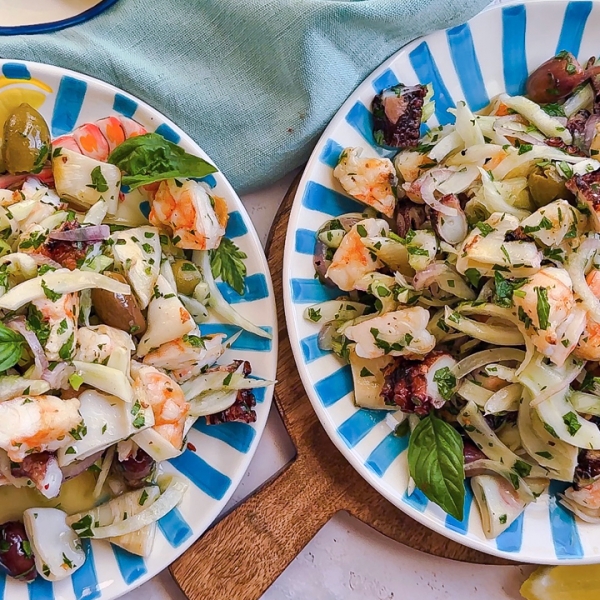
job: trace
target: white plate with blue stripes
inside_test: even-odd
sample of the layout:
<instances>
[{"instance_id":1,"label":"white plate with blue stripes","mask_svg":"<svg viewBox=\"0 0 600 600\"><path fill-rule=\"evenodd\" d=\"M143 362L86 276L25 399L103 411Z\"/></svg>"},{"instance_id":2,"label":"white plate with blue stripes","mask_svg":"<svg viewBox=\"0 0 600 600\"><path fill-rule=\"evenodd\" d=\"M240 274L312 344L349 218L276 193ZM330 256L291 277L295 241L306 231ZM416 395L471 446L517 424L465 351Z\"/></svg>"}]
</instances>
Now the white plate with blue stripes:
<instances>
[{"instance_id":1,"label":"white plate with blue stripes","mask_svg":"<svg viewBox=\"0 0 600 600\"><path fill-rule=\"evenodd\" d=\"M188 445L185 452L165 466L164 470L179 472L189 480L189 487L181 505L159 521L159 527L151 557L143 559L102 541L85 543L87 562L70 578L54 584L39 578L28 585L0 575L0 600L110 600L128 592L165 568L180 555L208 528L225 506L247 469L267 420L273 393L272 389L255 390L257 421L251 425L236 422L209 426L197 423L188 435ZM210 160L197 144L172 122L146 104L112 86L86 76L55 67L10 60L0 60L0 111L5 97L14 103L15 97L34 103L49 124L53 137L68 133L79 125L113 114L131 117L151 131L156 131L190 152ZM240 200L222 173L218 172L204 179L216 195L226 199L230 211L226 234L248 255L245 293L241 296L223 282L218 284L224 296L243 315L272 334L272 340L244 332L233 344L229 357L251 361L254 376L274 380L276 375L277 335L275 301L267 263L255 230ZM202 334L223 332L229 335L239 331L239 327L212 322L201 327ZM144 213L149 207L141 204L139 208Z\"/></svg>"},{"instance_id":2,"label":"white plate with blue stripes","mask_svg":"<svg viewBox=\"0 0 600 600\"><path fill-rule=\"evenodd\" d=\"M66 28L86 21L96 16L113 5L118 0L26 0L0 0L0 35L17 35L46 33Z\"/></svg>"},{"instance_id":3,"label":"white plate with blue stripes","mask_svg":"<svg viewBox=\"0 0 600 600\"><path fill-rule=\"evenodd\" d=\"M394 436L384 421L385 411L358 409L353 402L351 371L336 357L317 348L318 325L303 319L303 311L311 304L343 295L339 290L324 287L315 279L312 261L316 230L328 218L360 209L333 178L333 170L344 147L364 147L365 154L387 156L388 152L375 145L372 132L371 100L376 93L399 82L408 84L433 83L437 110L428 125L446 124L453 118L446 110L464 99L473 111L483 108L493 96L505 91L513 95L523 93L527 75L559 50L569 50L584 63L589 57L600 53L600 2L552 0L533 0L528 2L496 6L481 13L466 24L420 38L401 49L366 79L349 98L328 126L310 158L297 192L290 218L284 259L283 286L288 333L302 380L315 410L332 440L358 472L387 499L419 522L454 540L482 551L517 561L550 564L579 564L600 562L600 528L577 520L556 502L556 496L563 488L552 483L549 494L528 507L525 513L495 540L488 540L484 536L478 511L468 483L464 519L460 522L446 514L417 491L409 497L406 493L408 474L406 454L408 439Z\"/></svg>"}]
</instances>

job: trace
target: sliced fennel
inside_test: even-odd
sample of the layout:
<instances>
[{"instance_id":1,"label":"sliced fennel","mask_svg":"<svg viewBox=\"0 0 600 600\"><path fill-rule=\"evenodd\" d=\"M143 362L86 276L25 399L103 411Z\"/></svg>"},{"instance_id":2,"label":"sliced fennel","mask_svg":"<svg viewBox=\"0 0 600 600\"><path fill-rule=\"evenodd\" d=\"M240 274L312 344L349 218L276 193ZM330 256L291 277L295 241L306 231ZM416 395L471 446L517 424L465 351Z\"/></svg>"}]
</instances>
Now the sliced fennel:
<instances>
[{"instance_id":1,"label":"sliced fennel","mask_svg":"<svg viewBox=\"0 0 600 600\"><path fill-rule=\"evenodd\" d=\"M588 421L580 416L568 399L570 378L569 370L572 378L574 368L578 373L581 368L571 358L561 368L544 364L542 357L538 355L519 376L519 380L530 392L534 399L535 408L546 430L555 438L577 447L588 449L600 449L600 431L595 423Z\"/></svg>"},{"instance_id":2,"label":"sliced fennel","mask_svg":"<svg viewBox=\"0 0 600 600\"><path fill-rule=\"evenodd\" d=\"M10 290L0 298L0 307L9 310L15 310L35 300L70 293L78 292L85 289L99 288L116 294L129 295L131 291L129 286L104 275L88 271L71 271L67 269L59 269L25 281Z\"/></svg>"},{"instance_id":3,"label":"sliced fennel","mask_svg":"<svg viewBox=\"0 0 600 600\"><path fill-rule=\"evenodd\" d=\"M521 477L543 477L547 475L546 470L530 463L518 456L502 443L498 437L488 424L483 415L474 402L469 402L458 415L457 419L469 436L488 458L501 464Z\"/></svg>"},{"instance_id":4,"label":"sliced fennel","mask_svg":"<svg viewBox=\"0 0 600 600\"><path fill-rule=\"evenodd\" d=\"M536 412L529 406L533 395L525 387L519 410L517 422L522 445L529 455L533 458L543 467L550 470L549 476L555 480L572 482L577 464L578 448L555 438L543 425Z\"/></svg>"},{"instance_id":5,"label":"sliced fennel","mask_svg":"<svg viewBox=\"0 0 600 600\"><path fill-rule=\"evenodd\" d=\"M208 251L195 251L193 255L194 261L199 266L205 281L208 285L210 292L209 306L218 315L226 321L242 328L260 337L272 339L272 335L268 332L255 325L236 311L223 297L213 277L210 264L210 257Z\"/></svg>"},{"instance_id":6,"label":"sliced fennel","mask_svg":"<svg viewBox=\"0 0 600 600\"><path fill-rule=\"evenodd\" d=\"M67 522L79 536L98 539L112 538L130 534L156 522L176 507L181 501L188 486L187 482L181 477L176 475L166 475L159 477L158 484L162 493L156 495L155 486L149 486L123 495L113 499L107 503L84 513L79 513L68 518ZM142 506L142 510L133 516L128 514L124 507L135 506L135 502ZM146 493L146 502L141 501ZM154 496L153 501L150 494Z\"/></svg>"},{"instance_id":7,"label":"sliced fennel","mask_svg":"<svg viewBox=\"0 0 600 600\"><path fill-rule=\"evenodd\" d=\"M125 402L130 403L134 402L134 396L133 389L125 373L121 370L100 364L94 363L90 363L74 360L73 363L77 373L82 379L84 383L119 398Z\"/></svg>"},{"instance_id":8,"label":"sliced fennel","mask_svg":"<svg viewBox=\"0 0 600 600\"><path fill-rule=\"evenodd\" d=\"M484 474L473 476L470 481L473 493L478 506L481 517L483 530L488 539L494 539L509 527L525 509L528 504L517 496L505 479L497 475Z\"/></svg>"},{"instance_id":9,"label":"sliced fennel","mask_svg":"<svg viewBox=\"0 0 600 600\"><path fill-rule=\"evenodd\" d=\"M45 394L50 389L50 385L45 380L34 380L14 375L8 375L0 377L0 403L22 395L27 389L27 395L34 396Z\"/></svg>"}]
</instances>

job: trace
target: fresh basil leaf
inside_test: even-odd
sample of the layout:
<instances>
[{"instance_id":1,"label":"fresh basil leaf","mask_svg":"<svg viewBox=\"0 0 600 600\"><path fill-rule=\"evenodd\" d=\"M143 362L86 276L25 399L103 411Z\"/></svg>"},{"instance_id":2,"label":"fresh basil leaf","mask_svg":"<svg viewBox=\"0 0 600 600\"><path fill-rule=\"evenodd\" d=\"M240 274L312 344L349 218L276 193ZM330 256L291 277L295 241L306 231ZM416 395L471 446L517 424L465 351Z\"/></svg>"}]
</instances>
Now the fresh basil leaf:
<instances>
[{"instance_id":1,"label":"fresh basil leaf","mask_svg":"<svg viewBox=\"0 0 600 600\"><path fill-rule=\"evenodd\" d=\"M431 413L420 422L414 430L410 438L408 450L408 461L410 473L416 485L428 499L437 504L445 511L458 520L462 520L464 511L465 490L464 485L464 469L463 446L462 438L452 426Z\"/></svg>"},{"instance_id":2,"label":"fresh basil leaf","mask_svg":"<svg viewBox=\"0 0 600 600\"><path fill-rule=\"evenodd\" d=\"M19 360L21 356L23 346L25 342L24 338L18 333L12 330L0 323L0 372L6 371L15 365Z\"/></svg>"},{"instance_id":3,"label":"fresh basil leaf","mask_svg":"<svg viewBox=\"0 0 600 600\"><path fill-rule=\"evenodd\" d=\"M210 258L212 275L216 278L220 276L222 280L231 286L238 294L243 295L245 290L245 285L246 267L243 261L248 256L238 248L232 241L227 238L222 238L221 242L218 248L211 251Z\"/></svg>"},{"instance_id":4,"label":"fresh basil leaf","mask_svg":"<svg viewBox=\"0 0 600 600\"><path fill-rule=\"evenodd\" d=\"M130 138L115 148L108 158L108 162L119 167L124 174L122 178L122 184L134 189L140 186L171 178L201 178L217 171L215 167L203 159L188 153L180 147L155 132Z\"/></svg>"}]
</instances>

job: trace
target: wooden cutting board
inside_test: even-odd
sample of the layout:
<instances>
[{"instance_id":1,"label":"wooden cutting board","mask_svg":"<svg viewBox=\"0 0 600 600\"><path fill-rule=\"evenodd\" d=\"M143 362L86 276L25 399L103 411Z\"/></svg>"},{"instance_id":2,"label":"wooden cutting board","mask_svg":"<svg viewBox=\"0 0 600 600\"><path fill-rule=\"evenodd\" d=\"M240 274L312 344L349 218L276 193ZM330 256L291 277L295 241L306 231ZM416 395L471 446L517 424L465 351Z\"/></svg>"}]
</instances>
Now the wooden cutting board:
<instances>
[{"instance_id":1,"label":"wooden cutting board","mask_svg":"<svg viewBox=\"0 0 600 600\"><path fill-rule=\"evenodd\" d=\"M275 402L297 450L296 457L279 476L268 482L253 495L210 529L181 557L170 567L171 574L190 600L257 600L333 515L339 511L346 511L385 535L413 548L442 557L483 564L512 564L507 561L467 548L424 527L399 510L377 493L351 466L333 444L320 424L304 391L294 360L286 331L282 294L282 274L283 254L289 215L300 175L288 191L274 222L267 245L267 254L274 285L278 312L280 346Z\"/></svg>"}]
</instances>

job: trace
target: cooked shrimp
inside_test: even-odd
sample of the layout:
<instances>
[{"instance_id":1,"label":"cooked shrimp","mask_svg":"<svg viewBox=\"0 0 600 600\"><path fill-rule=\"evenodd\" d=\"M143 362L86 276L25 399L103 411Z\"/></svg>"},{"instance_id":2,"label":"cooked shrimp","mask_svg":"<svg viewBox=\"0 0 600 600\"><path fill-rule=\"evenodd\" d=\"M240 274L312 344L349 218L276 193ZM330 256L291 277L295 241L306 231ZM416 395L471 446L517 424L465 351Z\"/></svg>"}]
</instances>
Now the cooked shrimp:
<instances>
[{"instance_id":1,"label":"cooked shrimp","mask_svg":"<svg viewBox=\"0 0 600 600\"><path fill-rule=\"evenodd\" d=\"M596 480L593 484L583 487L578 490L571 488L567 489L565 495L570 499L584 507L592 509L600 509L600 480Z\"/></svg>"},{"instance_id":2,"label":"cooked shrimp","mask_svg":"<svg viewBox=\"0 0 600 600\"><path fill-rule=\"evenodd\" d=\"M342 153L338 163L333 173L348 194L367 205L372 207L389 217L393 217L396 200L393 187L398 183L393 163L388 158L360 158L363 149L347 148Z\"/></svg>"},{"instance_id":3,"label":"cooked shrimp","mask_svg":"<svg viewBox=\"0 0 600 600\"><path fill-rule=\"evenodd\" d=\"M397 154L394 160L394 165L399 176L406 183L411 183L420 177L425 165L431 165L432 161L426 154L412 150L405 150Z\"/></svg>"},{"instance_id":4,"label":"cooked shrimp","mask_svg":"<svg viewBox=\"0 0 600 600\"><path fill-rule=\"evenodd\" d=\"M214 364L224 351L222 343L226 336L222 334L217 334L203 337L188 335L180 339L163 344L146 355L143 360L144 364L168 371L172 378L181 383L199 374L206 367Z\"/></svg>"},{"instance_id":5,"label":"cooked shrimp","mask_svg":"<svg viewBox=\"0 0 600 600\"><path fill-rule=\"evenodd\" d=\"M64 294L54 301L48 298L34 300L31 304L33 313L29 318L30 324L33 317L41 323L47 337L46 341L40 340L45 349L45 353L49 361L62 361L71 359L76 347L76 340L77 320L79 305L79 294Z\"/></svg>"},{"instance_id":6,"label":"cooked shrimp","mask_svg":"<svg viewBox=\"0 0 600 600\"><path fill-rule=\"evenodd\" d=\"M412 307L388 313L382 316L372 318L346 328L344 333L347 338L356 342L356 353L359 357L373 359L386 355L397 356L420 356L428 353L435 347L436 339L426 330L430 316L426 309L419 307Z\"/></svg>"},{"instance_id":7,"label":"cooked shrimp","mask_svg":"<svg viewBox=\"0 0 600 600\"><path fill-rule=\"evenodd\" d=\"M526 284L517 290L513 299L521 321L525 324L526 330L536 348L558 366L561 366L574 349L585 326L586 313L576 305L570 278L566 270L547 266L531 277Z\"/></svg>"},{"instance_id":8,"label":"cooked shrimp","mask_svg":"<svg viewBox=\"0 0 600 600\"><path fill-rule=\"evenodd\" d=\"M174 244L179 248L197 250L205 250L217 248L224 234L228 216L225 201L218 197L211 197L201 183L189 179L182 184L171 178L161 183L151 203L150 221L153 225L167 227L172 231Z\"/></svg>"},{"instance_id":9,"label":"cooked shrimp","mask_svg":"<svg viewBox=\"0 0 600 600\"><path fill-rule=\"evenodd\" d=\"M125 132L121 123L117 117L113 116L109 116L95 122L95 125L99 128L107 143L110 151L111 152L126 139Z\"/></svg>"},{"instance_id":10,"label":"cooked shrimp","mask_svg":"<svg viewBox=\"0 0 600 600\"><path fill-rule=\"evenodd\" d=\"M109 152L109 146L107 141L99 127L93 123L87 123L73 130L72 135L84 155L97 160L104 161L108 158Z\"/></svg>"},{"instance_id":11,"label":"cooked shrimp","mask_svg":"<svg viewBox=\"0 0 600 600\"><path fill-rule=\"evenodd\" d=\"M600 361L600 324L588 316L588 318L586 326L575 349L574 354L579 359L595 361ZM586 281L593 294L600 299L600 271L594 269L587 274Z\"/></svg>"},{"instance_id":12,"label":"cooked shrimp","mask_svg":"<svg viewBox=\"0 0 600 600\"><path fill-rule=\"evenodd\" d=\"M374 255L362 242L362 237L369 237L386 236L389 229L388 223L380 219L366 219L355 224L345 236L335 252L331 263L325 275L342 290L347 291L353 290L356 283L366 275L382 267L382 263Z\"/></svg>"},{"instance_id":13,"label":"cooked shrimp","mask_svg":"<svg viewBox=\"0 0 600 600\"><path fill-rule=\"evenodd\" d=\"M133 388L136 398L144 405L151 406L155 420L153 429L176 448L182 448L185 421L189 410L189 406L180 387L167 375L150 366L142 366L136 369Z\"/></svg>"},{"instance_id":14,"label":"cooked shrimp","mask_svg":"<svg viewBox=\"0 0 600 600\"><path fill-rule=\"evenodd\" d=\"M53 148L64 148L83 155L105 162L113 149L128 138L146 134L147 130L141 125L132 119L122 116L111 116L92 123L86 123L77 128L72 134L61 136L52 141Z\"/></svg>"},{"instance_id":15,"label":"cooked shrimp","mask_svg":"<svg viewBox=\"0 0 600 600\"><path fill-rule=\"evenodd\" d=\"M12 461L20 462L28 455L34 452L53 451L68 445L72 442L72 438L68 433L79 425L82 419L78 411L80 404L77 398L63 400L54 396L41 395L39 396L21 396L0 404L0 447L6 451Z\"/></svg>"},{"instance_id":16,"label":"cooked shrimp","mask_svg":"<svg viewBox=\"0 0 600 600\"><path fill-rule=\"evenodd\" d=\"M131 351L136 350L130 335L123 331L103 324L102 325L87 327L81 327L77 332L77 350L73 359L90 363L102 363L108 359L116 349L125 348Z\"/></svg>"}]
</instances>

